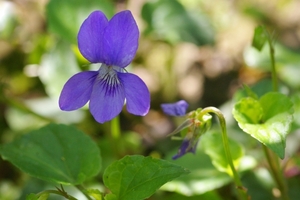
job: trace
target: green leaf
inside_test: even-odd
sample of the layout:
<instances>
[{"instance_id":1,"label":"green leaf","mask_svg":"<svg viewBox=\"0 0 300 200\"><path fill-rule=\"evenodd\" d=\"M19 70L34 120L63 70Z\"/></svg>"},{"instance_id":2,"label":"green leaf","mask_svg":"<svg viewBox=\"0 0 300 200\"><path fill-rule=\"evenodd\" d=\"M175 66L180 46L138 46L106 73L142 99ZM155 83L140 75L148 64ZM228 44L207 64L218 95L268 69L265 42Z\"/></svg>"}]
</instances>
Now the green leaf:
<instances>
[{"instance_id":1,"label":"green leaf","mask_svg":"<svg viewBox=\"0 0 300 200\"><path fill-rule=\"evenodd\" d=\"M58 184L74 184L72 185L80 184L85 181L85 180L94 176L99 172L101 164L100 152L96 144L86 135L72 126L54 124L50 124L38 130L33 131L10 143L3 146L0 150L3 159L7 160L25 172L35 177Z\"/></svg>"},{"instance_id":2,"label":"green leaf","mask_svg":"<svg viewBox=\"0 0 300 200\"><path fill-rule=\"evenodd\" d=\"M217 191L211 191L213 192L208 192L204 194L200 195L186 196L176 193L167 193L161 198L159 199L168 200L222 200L222 199L219 195Z\"/></svg>"},{"instance_id":3,"label":"green leaf","mask_svg":"<svg viewBox=\"0 0 300 200\"><path fill-rule=\"evenodd\" d=\"M262 49L264 45L267 40L267 36L268 37L266 33L265 28L263 26L259 26L255 28L254 35L252 43L252 46L256 48L257 50L261 51L261 49Z\"/></svg>"},{"instance_id":4,"label":"green leaf","mask_svg":"<svg viewBox=\"0 0 300 200\"><path fill-rule=\"evenodd\" d=\"M38 196L36 194L32 193L26 196L26 200L38 200Z\"/></svg>"},{"instance_id":5,"label":"green leaf","mask_svg":"<svg viewBox=\"0 0 300 200\"><path fill-rule=\"evenodd\" d=\"M155 35L159 39L163 39L173 44L183 41L193 43L197 45L210 44L214 43L214 32L211 25L208 20L203 13L199 12L191 11L186 10L182 4L176 0L161 0L157 1L150 1L144 4L141 13L142 17L145 21L147 25L145 32L147 34L151 34Z\"/></svg>"},{"instance_id":6,"label":"green leaf","mask_svg":"<svg viewBox=\"0 0 300 200\"><path fill-rule=\"evenodd\" d=\"M270 79L262 79L250 87L243 85L245 87L241 88L235 92L233 99L235 102L240 100L243 98L248 97L252 97L252 98L257 100L264 95L273 89L272 82L272 80Z\"/></svg>"},{"instance_id":7,"label":"green leaf","mask_svg":"<svg viewBox=\"0 0 300 200\"><path fill-rule=\"evenodd\" d=\"M192 172L184 176L182 176L172 181L167 183L160 188L160 190L166 190L164 191L174 192L182 194L186 196L192 196L206 193L207 192L215 190L224 186L231 182L232 178L227 174L216 169L212 164L211 160L207 154L200 150L200 146L199 144L197 150L195 154L189 153L178 159L170 161L174 163L188 169ZM170 154L166 157L171 160L172 156L176 153L177 149L174 149L174 152L170 152Z\"/></svg>"},{"instance_id":8,"label":"green leaf","mask_svg":"<svg viewBox=\"0 0 300 200\"><path fill-rule=\"evenodd\" d=\"M32 193L26 196L26 200L47 200L49 196L49 193L44 193L40 195L39 195Z\"/></svg>"},{"instance_id":9,"label":"green leaf","mask_svg":"<svg viewBox=\"0 0 300 200\"><path fill-rule=\"evenodd\" d=\"M47 23L49 30L59 36L63 39L71 43L76 44L77 39L76 38L77 34L82 23L88 16L92 11L97 10L101 10L110 17L113 15L113 6L111 2L106 0L66 0L68 1L62 0L50 0L46 7L46 11Z\"/></svg>"},{"instance_id":10,"label":"green leaf","mask_svg":"<svg viewBox=\"0 0 300 200\"><path fill-rule=\"evenodd\" d=\"M102 194L99 190L95 189L89 189L85 192L87 192L89 196L91 196L96 200L102 200Z\"/></svg>"},{"instance_id":11,"label":"green leaf","mask_svg":"<svg viewBox=\"0 0 300 200\"><path fill-rule=\"evenodd\" d=\"M234 107L233 112L234 117L243 131L249 134L260 142L265 145L273 151L282 159L284 158L286 142L286 137L290 129L293 118L293 104L289 98L282 94L274 92L270 92L261 97L259 101L252 98L244 98L237 102Z\"/></svg>"},{"instance_id":12,"label":"green leaf","mask_svg":"<svg viewBox=\"0 0 300 200\"><path fill-rule=\"evenodd\" d=\"M38 199L39 200L47 200L49 196L49 193L44 193L40 195Z\"/></svg>"},{"instance_id":13,"label":"green leaf","mask_svg":"<svg viewBox=\"0 0 300 200\"><path fill-rule=\"evenodd\" d=\"M187 170L170 162L150 157L145 157L137 155L132 156L126 156L120 160L113 163L105 170L104 175L104 182L106 186L110 189L113 194L113 196L106 197L105 199L132 200L133 199L139 200L140 199L144 199L150 196L160 187L167 182L172 180L184 174L188 174Z\"/></svg>"},{"instance_id":14,"label":"green leaf","mask_svg":"<svg viewBox=\"0 0 300 200\"><path fill-rule=\"evenodd\" d=\"M242 122L246 122L254 124L258 123L261 121L263 114L263 109L260 104L257 100L252 98L253 97L242 98L235 106L235 109L239 111L239 120Z\"/></svg>"},{"instance_id":15,"label":"green leaf","mask_svg":"<svg viewBox=\"0 0 300 200\"><path fill-rule=\"evenodd\" d=\"M224 148L222 139L222 135L223 134L215 132L217 133L209 133L204 135L201 139L200 147L204 150L205 153L209 155L212 160L213 165L221 172L225 172L231 176L233 175L230 167L227 161L227 159ZM240 161L244 154L244 153L243 149L241 145L235 141L231 139L227 139L229 140L229 145L233 162L236 168L238 168Z\"/></svg>"},{"instance_id":16,"label":"green leaf","mask_svg":"<svg viewBox=\"0 0 300 200\"><path fill-rule=\"evenodd\" d=\"M119 200L115 194L108 194L105 196L105 200Z\"/></svg>"}]
</instances>

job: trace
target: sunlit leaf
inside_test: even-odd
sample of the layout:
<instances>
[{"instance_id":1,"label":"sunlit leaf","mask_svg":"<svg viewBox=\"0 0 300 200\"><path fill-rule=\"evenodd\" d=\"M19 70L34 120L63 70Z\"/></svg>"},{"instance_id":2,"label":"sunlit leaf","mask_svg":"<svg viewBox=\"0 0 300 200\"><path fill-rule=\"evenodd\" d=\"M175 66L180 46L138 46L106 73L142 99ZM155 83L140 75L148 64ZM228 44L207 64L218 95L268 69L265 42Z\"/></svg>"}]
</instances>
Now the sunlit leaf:
<instances>
[{"instance_id":1,"label":"sunlit leaf","mask_svg":"<svg viewBox=\"0 0 300 200\"><path fill-rule=\"evenodd\" d=\"M227 161L227 159L224 148L222 138L222 134L220 133L209 133L205 135L204 135L201 140L200 146L204 151L204 152L208 154L212 160L213 165L219 170L222 172L226 172L228 174L232 176L233 175L230 167ZM228 139L231 155L235 168L238 168L240 163L241 158L243 157L244 153L243 149L241 145L235 141L231 139Z\"/></svg>"},{"instance_id":2,"label":"sunlit leaf","mask_svg":"<svg viewBox=\"0 0 300 200\"><path fill-rule=\"evenodd\" d=\"M145 157L136 155L134 156L127 156L113 163L105 170L104 175L104 182L106 186L110 189L113 194L105 198L106 199L130 200L135 199L144 199L150 196L160 187L167 182L172 180L180 176L189 173L186 169L164 160L156 159L149 157Z\"/></svg>"},{"instance_id":3,"label":"sunlit leaf","mask_svg":"<svg viewBox=\"0 0 300 200\"><path fill-rule=\"evenodd\" d=\"M92 197L96 200L102 200L102 195L100 191L96 189L90 189L85 192L89 193L87 194Z\"/></svg>"},{"instance_id":4,"label":"sunlit leaf","mask_svg":"<svg viewBox=\"0 0 300 200\"><path fill-rule=\"evenodd\" d=\"M73 127L64 125L50 124L38 130L33 131L10 143L3 146L0 150L3 159L7 160L25 172L35 177L55 183L66 184L79 184L88 179L94 176L99 172L101 165L100 151L94 142L86 135Z\"/></svg>"},{"instance_id":5,"label":"sunlit leaf","mask_svg":"<svg viewBox=\"0 0 300 200\"><path fill-rule=\"evenodd\" d=\"M233 111L234 118L236 119L241 129L268 147L277 154L280 158L284 158L286 142L286 137L289 132L291 124L293 120L293 105L289 98L284 95L280 93L271 92L261 97L260 100L256 100L250 97L241 100L235 104Z\"/></svg>"}]
</instances>

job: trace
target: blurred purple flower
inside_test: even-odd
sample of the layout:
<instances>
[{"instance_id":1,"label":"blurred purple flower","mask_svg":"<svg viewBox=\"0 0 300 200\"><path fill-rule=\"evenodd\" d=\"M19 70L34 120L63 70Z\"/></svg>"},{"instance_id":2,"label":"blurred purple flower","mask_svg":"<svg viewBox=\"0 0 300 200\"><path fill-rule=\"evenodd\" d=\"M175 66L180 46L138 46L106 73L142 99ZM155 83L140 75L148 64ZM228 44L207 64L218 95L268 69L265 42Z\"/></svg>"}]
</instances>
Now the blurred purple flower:
<instances>
[{"instance_id":1,"label":"blurred purple flower","mask_svg":"<svg viewBox=\"0 0 300 200\"><path fill-rule=\"evenodd\" d=\"M196 148L198 143L198 139L195 143L191 143L195 141L192 141L194 140L188 139L185 138L182 143L176 155L171 158L174 159L174 160L179 158L186 154L186 153L190 152L195 154Z\"/></svg>"},{"instance_id":2,"label":"blurred purple flower","mask_svg":"<svg viewBox=\"0 0 300 200\"><path fill-rule=\"evenodd\" d=\"M187 132L179 149L176 155L171 158L175 159L179 158L189 152L194 153L195 153L196 149L201 133L200 128L201 126L201 122L197 119L197 116L198 110L189 113L186 120L169 135L173 135L187 128ZM186 115L186 111L188 107L188 103L183 100L181 100L175 103L165 104L161 104L161 107L164 112L165 113L172 116L182 116Z\"/></svg>"},{"instance_id":3,"label":"blurred purple flower","mask_svg":"<svg viewBox=\"0 0 300 200\"><path fill-rule=\"evenodd\" d=\"M126 72L124 68L131 63L136 53L138 47L139 31L136 23L130 11L122 11L113 16L109 21L101 11L93 11L83 23L80 28L78 35L78 44L80 52L86 59L92 63L102 63L98 71L86 71L78 73L73 76L67 81L62 90L59 100L59 105L61 110L70 111L78 109L85 105L89 100L89 110L97 122L103 123L112 119L120 113L123 107L126 98L127 112L137 115L145 116L148 113L150 105L150 95L147 87L143 81L136 75Z\"/></svg>"},{"instance_id":4,"label":"blurred purple flower","mask_svg":"<svg viewBox=\"0 0 300 200\"><path fill-rule=\"evenodd\" d=\"M175 103L161 104L161 107L165 114L166 113L167 115L174 116L184 116L186 113L186 111L189 105L188 104L185 100L181 100Z\"/></svg>"}]
</instances>

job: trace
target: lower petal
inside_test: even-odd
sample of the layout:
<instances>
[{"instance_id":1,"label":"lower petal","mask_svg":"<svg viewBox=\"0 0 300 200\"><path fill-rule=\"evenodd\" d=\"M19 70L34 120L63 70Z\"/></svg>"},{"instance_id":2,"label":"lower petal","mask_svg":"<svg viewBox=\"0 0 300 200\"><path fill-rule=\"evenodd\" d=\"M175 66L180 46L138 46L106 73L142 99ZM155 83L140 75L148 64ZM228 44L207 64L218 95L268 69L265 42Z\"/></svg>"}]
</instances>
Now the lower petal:
<instances>
[{"instance_id":1,"label":"lower petal","mask_svg":"<svg viewBox=\"0 0 300 200\"><path fill-rule=\"evenodd\" d=\"M88 101L89 100L91 95L94 82L98 72L94 71L84 71L86 72L81 72L76 74L69 79L64 86L60 95L59 100L59 106L61 110L69 111L78 109L85 105Z\"/></svg>"},{"instance_id":2,"label":"lower petal","mask_svg":"<svg viewBox=\"0 0 300 200\"><path fill-rule=\"evenodd\" d=\"M113 84L113 86L110 82L100 79L102 80L96 80L93 89L89 105L91 114L92 114L96 121L100 123L103 123L112 119L118 115L121 111L124 104L125 99L125 95L123 85L120 83Z\"/></svg>"},{"instance_id":3,"label":"lower petal","mask_svg":"<svg viewBox=\"0 0 300 200\"><path fill-rule=\"evenodd\" d=\"M118 76L121 82L124 86L126 99L126 104L128 112L132 113L132 114L144 116L148 113L150 106L150 94L148 89L144 82L137 76L133 74L127 73L118 73Z\"/></svg>"},{"instance_id":4,"label":"lower petal","mask_svg":"<svg viewBox=\"0 0 300 200\"><path fill-rule=\"evenodd\" d=\"M195 153L198 142L197 140L195 144L193 144L193 141L188 139L184 139L176 155L171 158L174 159L174 160L179 158L183 156L187 153L189 152L194 153Z\"/></svg>"}]
</instances>

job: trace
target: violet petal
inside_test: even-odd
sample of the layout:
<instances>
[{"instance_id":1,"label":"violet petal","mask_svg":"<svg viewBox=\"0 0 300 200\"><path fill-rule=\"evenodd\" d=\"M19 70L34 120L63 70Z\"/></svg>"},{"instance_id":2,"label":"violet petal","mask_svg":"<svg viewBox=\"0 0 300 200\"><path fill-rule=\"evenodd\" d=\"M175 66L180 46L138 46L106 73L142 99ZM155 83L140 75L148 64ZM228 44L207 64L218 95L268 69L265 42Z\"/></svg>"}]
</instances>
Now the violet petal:
<instances>
[{"instance_id":1,"label":"violet petal","mask_svg":"<svg viewBox=\"0 0 300 200\"><path fill-rule=\"evenodd\" d=\"M100 80L96 80L93 89L91 96L89 105L91 114L92 114L96 121L100 123L103 123L112 119L118 115L121 111L124 104L125 98L125 94L124 90L123 85L119 83L114 84L110 84L114 81L105 80L101 79Z\"/></svg>"},{"instance_id":2,"label":"violet petal","mask_svg":"<svg viewBox=\"0 0 300 200\"><path fill-rule=\"evenodd\" d=\"M105 15L100 11L93 11L83 23L80 28L78 35L78 46L81 53L86 59L92 63L100 63L104 62L103 51L105 51L103 44L103 33L108 24L108 21Z\"/></svg>"},{"instance_id":3,"label":"violet petal","mask_svg":"<svg viewBox=\"0 0 300 200\"><path fill-rule=\"evenodd\" d=\"M91 95L94 82L98 72L94 71L84 71L86 72L81 72L76 74L69 79L65 84L60 95L59 100L59 106L61 110L69 111L78 109L85 105L88 101L89 100Z\"/></svg>"},{"instance_id":4,"label":"violet petal","mask_svg":"<svg viewBox=\"0 0 300 200\"><path fill-rule=\"evenodd\" d=\"M174 159L174 160L179 158L183 156L184 155L189 152L194 153L195 153L198 142L198 140L195 144L191 144L192 142L191 140L185 139L182 143L179 149L177 154L171 158Z\"/></svg>"},{"instance_id":5,"label":"violet petal","mask_svg":"<svg viewBox=\"0 0 300 200\"><path fill-rule=\"evenodd\" d=\"M123 85L125 90L126 104L128 112L136 115L140 115L143 116L147 114L149 110L150 106L150 94L148 89L144 82L137 76L133 74L129 73L118 73L119 80L120 80Z\"/></svg>"},{"instance_id":6,"label":"violet petal","mask_svg":"<svg viewBox=\"0 0 300 200\"><path fill-rule=\"evenodd\" d=\"M184 116L186 113L186 111L188 107L188 103L186 101L182 100L179 101L175 103L161 104L161 107L164 113L168 114L166 115L175 116Z\"/></svg>"},{"instance_id":7,"label":"violet petal","mask_svg":"<svg viewBox=\"0 0 300 200\"><path fill-rule=\"evenodd\" d=\"M104 64L116 66L123 68L130 64L134 57L136 53L138 47L139 31L136 23L130 11L123 11L118 13L110 20L108 25L104 32L104 38L103 42L105 49L105 56L104 54L105 60Z\"/></svg>"}]
</instances>

